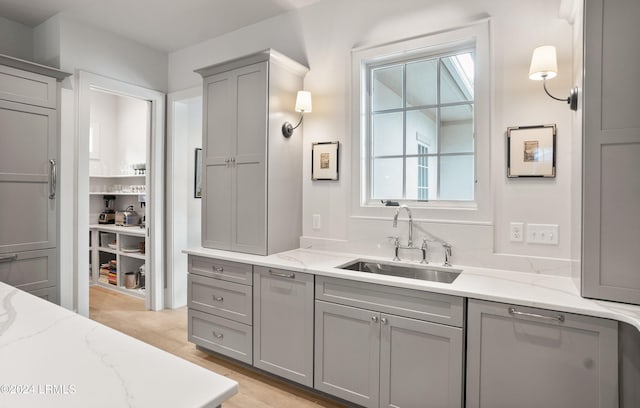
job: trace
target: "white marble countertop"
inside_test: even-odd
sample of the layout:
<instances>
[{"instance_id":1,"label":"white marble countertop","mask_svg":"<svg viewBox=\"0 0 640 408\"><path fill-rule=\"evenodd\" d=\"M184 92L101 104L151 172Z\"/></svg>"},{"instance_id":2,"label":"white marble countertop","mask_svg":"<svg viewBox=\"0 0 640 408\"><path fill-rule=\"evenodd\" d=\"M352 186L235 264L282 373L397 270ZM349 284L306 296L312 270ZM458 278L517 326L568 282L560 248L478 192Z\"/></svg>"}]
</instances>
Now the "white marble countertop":
<instances>
[{"instance_id":1,"label":"white marble countertop","mask_svg":"<svg viewBox=\"0 0 640 408\"><path fill-rule=\"evenodd\" d=\"M236 382L60 307L0 282L0 407L67 407L217 407L238 391Z\"/></svg>"},{"instance_id":2,"label":"white marble countertop","mask_svg":"<svg viewBox=\"0 0 640 408\"><path fill-rule=\"evenodd\" d=\"M359 259L376 260L387 263L391 262L390 258L362 257L358 255L307 249L298 249L267 256L262 256L202 248L190 248L183 252L187 254L247 263L274 268L282 268L295 271L393 286L499 302L528 306L611 319L628 323L640 330L640 306L582 298L571 278L559 276L489 269L457 265L452 268L464 270L452 284L425 281L344 270L336 268Z\"/></svg>"}]
</instances>

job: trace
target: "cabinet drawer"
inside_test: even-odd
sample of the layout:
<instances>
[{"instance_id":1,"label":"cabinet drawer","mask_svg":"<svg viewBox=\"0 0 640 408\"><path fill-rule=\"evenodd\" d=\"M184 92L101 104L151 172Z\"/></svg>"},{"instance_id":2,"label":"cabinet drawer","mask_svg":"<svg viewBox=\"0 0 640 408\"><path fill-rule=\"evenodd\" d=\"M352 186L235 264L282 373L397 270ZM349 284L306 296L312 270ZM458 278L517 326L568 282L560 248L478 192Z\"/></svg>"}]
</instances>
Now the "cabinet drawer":
<instances>
[{"instance_id":1,"label":"cabinet drawer","mask_svg":"<svg viewBox=\"0 0 640 408\"><path fill-rule=\"evenodd\" d=\"M317 276L316 281L316 299L352 306L365 308L371 310L412 318L455 326L462 327L464 320L464 299L460 297L394 287L341 279Z\"/></svg>"},{"instance_id":2,"label":"cabinet drawer","mask_svg":"<svg viewBox=\"0 0 640 408\"><path fill-rule=\"evenodd\" d=\"M218 280L197 275L189 274L188 279L188 291L189 307L201 311L247 324L252 324L252 287L235 283Z\"/></svg>"},{"instance_id":3,"label":"cabinet drawer","mask_svg":"<svg viewBox=\"0 0 640 408\"><path fill-rule=\"evenodd\" d=\"M188 314L188 340L207 349L233 358L248 364L252 364L252 327L247 325L205 313L195 310L189 309Z\"/></svg>"},{"instance_id":4,"label":"cabinet drawer","mask_svg":"<svg viewBox=\"0 0 640 408\"><path fill-rule=\"evenodd\" d=\"M59 289L56 285L56 287L52 287L34 290L28 292L31 294L38 297L51 302L55 304L59 304Z\"/></svg>"},{"instance_id":5,"label":"cabinet drawer","mask_svg":"<svg viewBox=\"0 0 640 408\"><path fill-rule=\"evenodd\" d=\"M252 285L252 265L203 257L190 255L189 258L189 272L195 274L242 284L247 285Z\"/></svg>"},{"instance_id":6,"label":"cabinet drawer","mask_svg":"<svg viewBox=\"0 0 640 408\"><path fill-rule=\"evenodd\" d=\"M24 71L6 66L0 66L0 99L13 101L21 103L45 107L54 109L57 104L57 93L56 79L34 73Z\"/></svg>"},{"instance_id":7,"label":"cabinet drawer","mask_svg":"<svg viewBox=\"0 0 640 408\"><path fill-rule=\"evenodd\" d=\"M58 286L57 262L56 249L45 250L21 252L0 254L0 281L26 291L33 291L37 289L41 289Z\"/></svg>"}]
</instances>

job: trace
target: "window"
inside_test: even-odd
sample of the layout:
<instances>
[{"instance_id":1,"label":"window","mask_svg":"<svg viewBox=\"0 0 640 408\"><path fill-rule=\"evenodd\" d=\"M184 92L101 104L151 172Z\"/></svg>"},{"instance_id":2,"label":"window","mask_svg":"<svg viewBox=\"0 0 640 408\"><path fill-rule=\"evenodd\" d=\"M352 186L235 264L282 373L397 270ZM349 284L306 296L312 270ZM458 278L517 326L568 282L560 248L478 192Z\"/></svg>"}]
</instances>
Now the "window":
<instances>
[{"instance_id":1,"label":"window","mask_svg":"<svg viewBox=\"0 0 640 408\"><path fill-rule=\"evenodd\" d=\"M354 165L351 177L352 187L351 216L378 219L389 217L382 200L402 201L411 205L414 215L423 219L490 224L492 219L490 151L490 83L489 20L483 20L466 26L379 45L365 46L352 50L353 141L351 153Z\"/></svg>"},{"instance_id":2,"label":"window","mask_svg":"<svg viewBox=\"0 0 640 408\"><path fill-rule=\"evenodd\" d=\"M474 49L468 48L449 52L422 56L400 61L377 61L366 66L368 82L366 96L368 100L368 155L370 194L372 200L396 199L417 201L448 200L474 201Z\"/></svg>"}]
</instances>

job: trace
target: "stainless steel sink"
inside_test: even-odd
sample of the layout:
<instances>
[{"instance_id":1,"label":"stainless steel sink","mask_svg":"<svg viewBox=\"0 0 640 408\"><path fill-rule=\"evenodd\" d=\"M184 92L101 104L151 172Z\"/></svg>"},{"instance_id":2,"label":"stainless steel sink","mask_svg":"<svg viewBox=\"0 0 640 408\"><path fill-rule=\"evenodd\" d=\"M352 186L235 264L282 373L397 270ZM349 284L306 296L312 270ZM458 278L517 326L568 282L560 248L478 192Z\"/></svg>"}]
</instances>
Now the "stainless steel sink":
<instances>
[{"instance_id":1,"label":"stainless steel sink","mask_svg":"<svg viewBox=\"0 0 640 408\"><path fill-rule=\"evenodd\" d=\"M441 268L430 266L417 266L393 264L382 263L373 261L357 261L339 267L340 269L399 277L423 280L428 281L444 283L452 283L463 270L448 268Z\"/></svg>"}]
</instances>

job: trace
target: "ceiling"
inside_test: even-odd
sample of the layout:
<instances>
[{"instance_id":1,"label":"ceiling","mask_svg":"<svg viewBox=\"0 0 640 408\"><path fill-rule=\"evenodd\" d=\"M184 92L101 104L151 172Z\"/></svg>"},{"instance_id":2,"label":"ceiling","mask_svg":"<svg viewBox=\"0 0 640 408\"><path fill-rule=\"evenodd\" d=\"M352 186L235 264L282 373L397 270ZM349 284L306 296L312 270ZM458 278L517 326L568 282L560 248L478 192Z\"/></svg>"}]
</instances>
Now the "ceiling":
<instances>
[{"instance_id":1,"label":"ceiling","mask_svg":"<svg viewBox=\"0 0 640 408\"><path fill-rule=\"evenodd\" d=\"M0 16L21 23L30 27L35 27L55 14L62 13L88 25L95 26L120 35L160 51L169 52L224 34L286 12L313 4L321 0L106 0L0 0Z\"/></svg>"}]
</instances>

